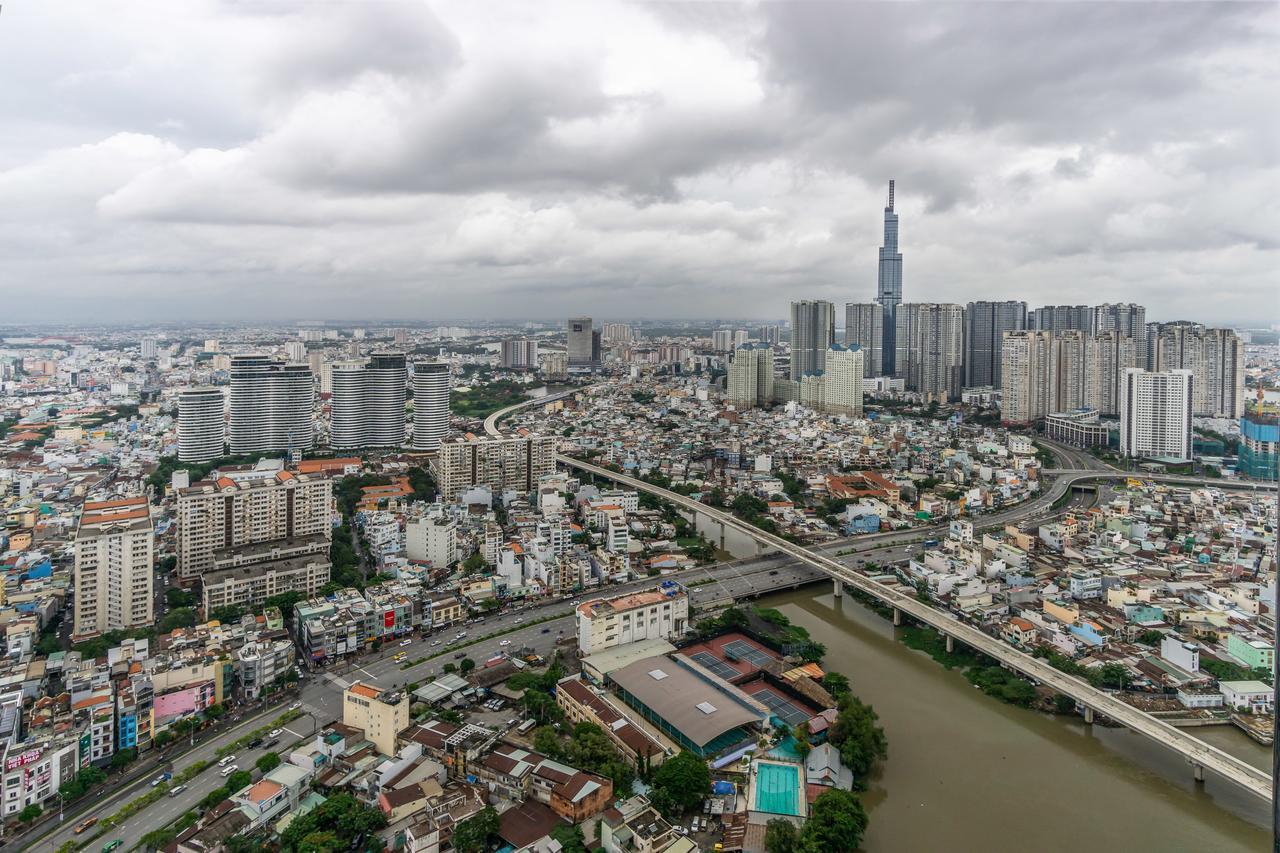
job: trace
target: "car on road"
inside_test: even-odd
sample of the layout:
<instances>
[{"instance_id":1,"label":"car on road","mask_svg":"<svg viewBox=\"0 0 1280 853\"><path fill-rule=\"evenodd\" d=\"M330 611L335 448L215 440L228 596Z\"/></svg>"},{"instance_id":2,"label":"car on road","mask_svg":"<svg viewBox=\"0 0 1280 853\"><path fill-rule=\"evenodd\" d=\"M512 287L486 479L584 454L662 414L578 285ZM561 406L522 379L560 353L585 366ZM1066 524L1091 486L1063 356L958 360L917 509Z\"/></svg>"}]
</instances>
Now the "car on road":
<instances>
[{"instance_id":1,"label":"car on road","mask_svg":"<svg viewBox=\"0 0 1280 853\"><path fill-rule=\"evenodd\" d=\"M162 783L167 781L172 778L172 773L164 772L151 781L150 786L154 788Z\"/></svg>"},{"instance_id":2,"label":"car on road","mask_svg":"<svg viewBox=\"0 0 1280 853\"><path fill-rule=\"evenodd\" d=\"M225 778L233 773L237 772L239 769L238 765L232 764L225 767L220 771L220 775Z\"/></svg>"},{"instance_id":3,"label":"car on road","mask_svg":"<svg viewBox=\"0 0 1280 853\"><path fill-rule=\"evenodd\" d=\"M406 646L411 645L412 641L411 639L406 638L399 643L399 646L403 647Z\"/></svg>"},{"instance_id":4,"label":"car on road","mask_svg":"<svg viewBox=\"0 0 1280 853\"><path fill-rule=\"evenodd\" d=\"M264 739L261 737L257 737L249 742L248 747L252 749L255 749L263 745Z\"/></svg>"},{"instance_id":5,"label":"car on road","mask_svg":"<svg viewBox=\"0 0 1280 853\"><path fill-rule=\"evenodd\" d=\"M551 629L549 627L545 627L541 629L541 634L549 634Z\"/></svg>"},{"instance_id":6,"label":"car on road","mask_svg":"<svg viewBox=\"0 0 1280 853\"><path fill-rule=\"evenodd\" d=\"M779 570L772 570L768 572L770 576L775 576L779 574Z\"/></svg>"},{"instance_id":7,"label":"car on road","mask_svg":"<svg viewBox=\"0 0 1280 853\"><path fill-rule=\"evenodd\" d=\"M278 728L270 731L268 734L268 738L274 738L278 737L283 733L283 729Z\"/></svg>"},{"instance_id":8,"label":"car on road","mask_svg":"<svg viewBox=\"0 0 1280 853\"><path fill-rule=\"evenodd\" d=\"M517 617L514 621L515 624L519 624L523 622L523 618Z\"/></svg>"},{"instance_id":9,"label":"car on road","mask_svg":"<svg viewBox=\"0 0 1280 853\"><path fill-rule=\"evenodd\" d=\"M77 825L74 830L74 834L81 834L95 825L98 821L98 817L90 817Z\"/></svg>"},{"instance_id":10,"label":"car on road","mask_svg":"<svg viewBox=\"0 0 1280 853\"><path fill-rule=\"evenodd\" d=\"M499 647L505 647L511 645L511 641L506 639L499 641Z\"/></svg>"},{"instance_id":11,"label":"car on road","mask_svg":"<svg viewBox=\"0 0 1280 853\"><path fill-rule=\"evenodd\" d=\"M270 749L276 746L279 742L279 738L274 738L266 742L263 746L266 749Z\"/></svg>"},{"instance_id":12,"label":"car on road","mask_svg":"<svg viewBox=\"0 0 1280 853\"><path fill-rule=\"evenodd\" d=\"M441 641L440 640L436 640L429 644L433 647L436 647L441 645Z\"/></svg>"},{"instance_id":13,"label":"car on road","mask_svg":"<svg viewBox=\"0 0 1280 853\"><path fill-rule=\"evenodd\" d=\"M295 702L290 705L290 710L299 710L301 707L301 702Z\"/></svg>"},{"instance_id":14,"label":"car on road","mask_svg":"<svg viewBox=\"0 0 1280 853\"><path fill-rule=\"evenodd\" d=\"M218 761L218 765L221 767L224 767L229 764L235 760L235 754L230 754L225 756Z\"/></svg>"},{"instance_id":15,"label":"car on road","mask_svg":"<svg viewBox=\"0 0 1280 853\"><path fill-rule=\"evenodd\" d=\"M466 652L459 652L453 655L454 659L462 659L466 657Z\"/></svg>"},{"instance_id":16,"label":"car on road","mask_svg":"<svg viewBox=\"0 0 1280 853\"><path fill-rule=\"evenodd\" d=\"M102 853L110 853L122 845L122 840L116 839L101 847Z\"/></svg>"},{"instance_id":17,"label":"car on road","mask_svg":"<svg viewBox=\"0 0 1280 853\"><path fill-rule=\"evenodd\" d=\"M180 784L171 789L167 794L171 797L175 797L177 796L186 790L188 786L184 784Z\"/></svg>"}]
</instances>

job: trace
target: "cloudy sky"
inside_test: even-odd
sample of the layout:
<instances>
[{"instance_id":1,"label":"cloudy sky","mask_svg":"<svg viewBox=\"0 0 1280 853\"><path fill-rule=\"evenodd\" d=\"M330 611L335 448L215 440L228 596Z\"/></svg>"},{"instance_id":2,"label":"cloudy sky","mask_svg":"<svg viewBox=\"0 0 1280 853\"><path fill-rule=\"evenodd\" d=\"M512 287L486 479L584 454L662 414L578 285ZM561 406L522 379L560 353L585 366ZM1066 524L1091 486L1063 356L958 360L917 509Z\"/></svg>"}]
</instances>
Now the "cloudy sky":
<instances>
[{"instance_id":1,"label":"cloudy sky","mask_svg":"<svg viewBox=\"0 0 1280 853\"><path fill-rule=\"evenodd\" d=\"M1033 305L1130 300L1147 304L1149 319L1191 318L1226 323L1280 322L1280 138L1275 97L1280 88L1280 16L1274 3L896 4L813 3L401 2L366 0L163 0L115 3L9 1L0 17L0 322L330 318L553 318L583 311L602 318L783 317L789 298L872 299L887 180L897 179L906 301L1024 298Z\"/></svg>"}]
</instances>

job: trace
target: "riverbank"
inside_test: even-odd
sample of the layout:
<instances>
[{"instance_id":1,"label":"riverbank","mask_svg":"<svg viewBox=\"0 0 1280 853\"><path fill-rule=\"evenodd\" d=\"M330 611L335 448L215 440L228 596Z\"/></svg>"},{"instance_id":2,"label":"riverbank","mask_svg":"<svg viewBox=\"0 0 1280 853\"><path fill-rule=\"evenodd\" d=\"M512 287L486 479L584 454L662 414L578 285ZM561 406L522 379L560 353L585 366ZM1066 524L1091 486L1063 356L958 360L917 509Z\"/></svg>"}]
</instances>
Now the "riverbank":
<instances>
[{"instance_id":1,"label":"riverbank","mask_svg":"<svg viewBox=\"0 0 1280 853\"><path fill-rule=\"evenodd\" d=\"M1213 779L1198 787L1180 758L1126 730L1086 727L1078 717L1036 713L994 700L980 692L956 669L948 670L900 642L890 622L858 604L847 594L840 600L817 588L767 596L758 604L777 609L826 647L825 668L848 677L853 692L875 708L893 749L861 797L870 819L862 849L869 851L1062 849L1064 841L1106 850L1135 849L1257 851L1269 844L1269 807L1229 783ZM1205 729L1207 740L1234 753L1244 749L1260 764L1266 752L1231 727Z\"/></svg>"}]
</instances>

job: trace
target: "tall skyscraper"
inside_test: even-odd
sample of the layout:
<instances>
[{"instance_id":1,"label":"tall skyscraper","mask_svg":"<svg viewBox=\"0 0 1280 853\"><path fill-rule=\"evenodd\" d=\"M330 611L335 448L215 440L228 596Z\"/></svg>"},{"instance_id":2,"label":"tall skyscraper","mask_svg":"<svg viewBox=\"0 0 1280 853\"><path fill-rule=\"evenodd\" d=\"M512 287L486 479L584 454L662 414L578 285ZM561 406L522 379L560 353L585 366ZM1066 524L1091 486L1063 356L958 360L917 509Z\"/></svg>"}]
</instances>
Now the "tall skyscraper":
<instances>
[{"instance_id":1,"label":"tall skyscraper","mask_svg":"<svg viewBox=\"0 0 1280 853\"><path fill-rule=\"evenodd\" d=\"M330 432L330 447L337 449L358 449L372 447L398 447L404 443L406 430L405 408L408 375L405 355L400 353L374 353L367 362L343 362L333 365Z\"/></svg>"},{"instance_id":2,"label":"tall skyscraper","mask_svg":"<svg viewBox=\"0 0 1280 853\"><path fill-rule=\"evenodd\" d=\"M884 311L881 375L896 376L896 310L902 299L902 255L899 251L898 217L894 210L894 181L890 179L888 201L884 211L884 233L883 244L879 250L877 301Z\"/></svg>"},{"instance_id":3,"label":"tall skyscraper","mask_svg":"<svg viewBox=\"0 0 1280 853\"><path fill-rule=\"evenodd\" d=\"M1086 370L1087 348L1090 336L1081 330L1065 330L1055 336L1052 344L1053 372L1053 388L1049 404L1051 412L1066 412L1085 407L1087 402L1086 390L1088 374Z\"/></svg>"},{"instance_id":4,"label":"tall skyscraper","mask_svg":"<svg viewBox=\"0 0 1280 853\"><path fill-rule=\"evenodd\" d=\"M980 301L968 303L965 312L965 324L964 387L988 387L999 388L1001 384L1001 359L1002 337L1004 332L1023 330L1027 328L1027 306L1025 302L1015 301Z\"/></svg>"},{"instance_id":5,"label":"tall skyscraper","mask_svg":"<svg viewBox=\"0 0 1280 853\"><path fill-rule=\"evenodd\" d=\"M1086 384L1086 405L1101 414L1114 415L1119 413L1120 394L1126 369L1143 366L1136 358L1135 340L1116 330L1100 332L1088 340L1086 362L1087 377Z\"/></svg>"},{"instance_id":6,"label":"tall skyscraper","mask_svg":"<svg viewBox=\"0 0 1280 853\"><path fill-rule=\"evenodd\" d=\"M313 414L315 395L314 380L307 364L281 364L264 355L238 355L231 358L230 429L231 453L237 455L259 452L308 450L314 446Z\"/></svg>"},{"instance_id":7,"label":"tall skyscraper","mask_svg":"<svg viewBox=\"0 0 1280 853\"><path fill-rule=\"evenodd\" d=\"M1075 306L1045 306L1034 310L1029 317L1028 328L1040 331L1058 332L1068 330L1078 330L1092 334L1096 324L1096 312L1093 307L1085 305Z\"/></svg>"},{"instance_id":8,"label":"tall skyscraper","mask_svg":"<svg viewBox=\"0 0 1280 853\"><path fill-rule=\"evenodd\" d=\"M1144 458L1165 458L1188 462L1192 455L1192 400L1194 380L1191 371L1185 369L1153 373L1135 368L1126 370L1121 398L1121 452L1128 456Z\"/></svg>"},{"instance_id":9,"label":"tall skyscraper","mask_svg":"<svg viewBox=\"0 0 1280 853\"><path fill-rule=\"evenodd\" d=\"M593 336L592 317L576 317L568 319L567 326L567 349L570 366L590 366L596 358L596 346L593 342Z\"/></svg>"},{"instance_id":10,"label":"tall skyscraper","mask_svg":"<svg viewBox=\"0 0 1280 853\"><path fill-rule=\"evenodd\" d=\"M964 310L960 305L947 303L906 303L897 306L894 338L896 343L895 378L905 379L905 388L925 394L929 399L944 401L959 398L963 376Z\"/></svg>"},{"instance_id":11,"label":"tall skyscraper","mask_svg":"<svg viewBox=\"0 0 1280 853\"><path fill-rule=\"evenodd\" d=\"M831 302L820 300L803 300L791 302L791 331L790 378L795 381L808 374L820 374L825 368L826 353L835 339L835 309Z\"/></svg>"},{"instance_id":12,"label":"tall skyscraper","mask_svg":"<svg viewBox=\"0 0 1280 853\"><path fill-rule=\"evenodd\" d=\"M781 342L781 328L777 325L765 325L759 327L756 331L756 339L760 342L773 346L778 346Z\"/></svg>"},{"instance_id":13,"label":"tall skyscraper","mask_svg":"<svg viewBox=\"0 0 1280 853\"><path fill-rule=\"evenodd\" d=\"M864 376L869 377L879 376L883 363L883 356L882 352L884 311L881 305L874 303L845 303L845 330L844 343L848 346L858 346L863 354Z\"/></svg>"},{"instance_id":14,"label":"tall skyscraper","mask_svg":"<svg viewBox=\"0 0 1280 853\"><path fill-rule=\"evenodd\" d=\"M1183 322L1166 324L1160 328L1154 365L1158 371L1182 369L1191 370L1195 378L1193 386L1193 413L1198 416L1237 418L1243 415L1245 406L1244 345L1232 329L1206 329L1203 325Z\"/></svg>"},{"instance_id":15,"label":"tall skyscraper","mask_svg":"<svg viewBox=\"0 0 1280 853\"><path fill-rule=\"evenodd\" d=\"M770 404L774 394L774 361L772 348L766 344L746 344L735 350L728 371L726 389L726 400L738 409L743 410Z\"/></svg>"},{"instance_id":16,"label":"tall skyscraper","mask_svg":"<svg viewBox=\"0 0 1280 853\"><path fill-rule=\"evenodd\" d=\"M1025 330L1005 332L1002 342L1001 420L1004 424L1015 425L1033 424L1050 413L1054 397L1053 346L1053 332Z\"/></svg>"},{"instance_id":17,"label":"tall skyscraper","mask_svg":"<svg viewBox=\"0 0 1280 853\"><path fill-rule=\"evenodd\" d=\"M143 359L156 359L158 347L156 339L152 338L145 338L141 341L140 348L140 354Z\"/></svg>"},{"instance_id":18,"label":"tall skyscraper","mask_svg":"<svg viewBox=\"0 0 1280 853\"><path fill-rule=\"evenodd\" d=\"M153 622L154 529L148 500L144 495L130 498L84 503L75 537L73 638L81 638L101 635L108 632L150 626Z\"/></svg>"},{"instance_id":19,"label":"tall skyscraper","mask_svg":"<svg viewBox=\"0 0 1280 853\"><path fill-rule=\"evenodd\" d=\"M555 471L557 444L556 436L524 435L496 437L459 437L442 442L432 464L432 471L445 501L452 501L466 488L476 485L488 487L496 494L509 489L525 493L533 491L540 478Z\"/></svg>"},{"instance_id":20,"label":"tall skyscraper","mask_svg":"<svg viewBox=\"0 0 1280 853\"><path fill-rule=\"evenodd\" d=\"M1094 308L1094 334L1112 331L1118 331L1134 340L1136 357L1140 363L1145 363L1147 349L1145 307L1134 303L1105 303Z\"/></svg>"},{"instance_id":21,"label":"tall skyscraper","mask_svg":"<svg viewBox=\"0 0 1280 853\"><path fill-rule=\"evenodd\" d=\"M225 408L225 398L222 389L213 387L183 388L178 396L178 458L180 462L200 463L219 458L224 454L226 429Z\"/></svg>"},{"instance_id":22,"label":"tall skyscraper","mask_svg":"<svg viewBox=\"0 0 1280 853\"><path fill-rule=\"evenodd\" d=\"M416 451L436 451L449 432L449 402L451 378L449 363L423 360L415 361L412 381L414 393L413 446Z\"/></svg>"}]
</instances>

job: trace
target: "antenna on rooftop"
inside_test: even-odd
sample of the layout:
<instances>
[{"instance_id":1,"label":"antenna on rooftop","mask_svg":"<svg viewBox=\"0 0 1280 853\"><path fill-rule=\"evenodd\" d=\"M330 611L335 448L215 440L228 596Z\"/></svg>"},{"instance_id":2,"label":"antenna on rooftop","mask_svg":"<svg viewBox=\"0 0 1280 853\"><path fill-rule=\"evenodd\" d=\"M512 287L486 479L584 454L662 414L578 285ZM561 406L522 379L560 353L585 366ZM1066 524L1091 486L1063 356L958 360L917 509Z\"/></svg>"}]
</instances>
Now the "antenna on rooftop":
<instances>
[{"instance_id":1,"label":"antenna on rooftop","mask_svg":"<svg viewBox=\"0 0 1280 853\"><path fill-rule=\"evenodd\" d=\"M889 192L887 210L891 213L894 209L894 180L889 180Z\"/></svg>"}]
</instances>

